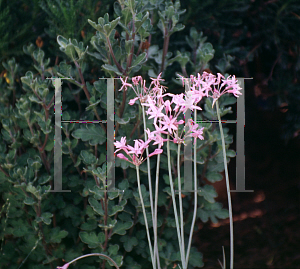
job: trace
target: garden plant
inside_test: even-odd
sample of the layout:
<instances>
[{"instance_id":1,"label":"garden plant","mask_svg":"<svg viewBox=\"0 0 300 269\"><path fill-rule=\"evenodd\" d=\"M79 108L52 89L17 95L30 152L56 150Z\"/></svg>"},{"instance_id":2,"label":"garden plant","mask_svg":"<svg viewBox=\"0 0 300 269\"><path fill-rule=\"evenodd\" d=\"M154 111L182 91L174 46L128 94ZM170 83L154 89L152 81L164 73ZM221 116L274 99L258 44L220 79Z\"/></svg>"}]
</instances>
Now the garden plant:
<instances>
[{"instance_id":1,"label":"garden plant","mask_svg":"<svg viewBox=\"0 0 300 269\"><path fill-rule=\"evenodd\" d=\"M119 0L114 3L113 12L103 13L108 1L102 1L102 8L93 1L94 6L84 5L84 1L41 1L41 7L49 17L49 27L46 32L51 38L52 56L43 45L41 39L34 44L23 45L24 62L15 57L3 60L4 69L0 82L0 191L1 195L0 268L85 268L89 269L102 268L200 268L204 266L202 255L193 242L195 232L201 238L201 231L196 223L230 218L230 249L225 252L227 267L233 268L233 231L227 163L237 154L229 148L233 141L228 128L221 124L221 117L232 112L232 108L240 92L235 76L227 73L235 59L228 54L219 53L214 65L210 64L216 52L204 33L191 26L187 30L183 23L184 10L179 1L143 0ZM62 120L67 121L62 123L62 188L72 192L49 192L54 186L54 87L52 78L62 78ZM104 122L92 124L92 120L103 121L107 120L107 83L105 78L114 78L115 136L115 162L116 188L111 192L107 192L106 176L110 169L106 161L107 130ZM192 192L184 191L184 146L193 142L193 165ZM229 211L215 199L218 195L211 183L219 182L225 169ZM172 46L172 38L184 30L188 31L183 42ZM186 112L193 112L190 121L185 121ZM92 12L96 4L99 17ZM90 123L78 123L79 119ZM74 16L79 20L73 24ZM4 41L0 48L4 51ZM225 261L220 265L225 268Z\"/></svg>"}]
</instances>

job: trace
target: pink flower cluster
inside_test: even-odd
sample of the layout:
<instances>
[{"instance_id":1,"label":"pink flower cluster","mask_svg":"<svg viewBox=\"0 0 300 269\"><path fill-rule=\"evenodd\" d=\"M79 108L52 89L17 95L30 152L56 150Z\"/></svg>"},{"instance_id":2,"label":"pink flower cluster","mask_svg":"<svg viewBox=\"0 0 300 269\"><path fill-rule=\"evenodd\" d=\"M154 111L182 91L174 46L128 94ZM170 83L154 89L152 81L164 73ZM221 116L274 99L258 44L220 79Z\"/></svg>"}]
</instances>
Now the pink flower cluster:
<instances>
[{"instance_id":1,"label":"pink flower cluster","mask_svg":"<svg viewBox=\"0 0 300 269\"><path fill-rule=\"evenodd\" d=\"M200 128L191 118L188 122L189 131L185 133L184 138L181 137L183 129L179 137L178 126L183 124L185 120L177 120L180 113L185 114L189 108L192 112L194 109L203 110L196 104L204 97L208 97L213 98L213 105L224 93L232 93L238 98L240 88L235 77L230 76L226 78L221 74L214 75L203 71L202 77L199 73L197 76L191 75L189 80L181 76L183 84L185 80L190 83L190 91L185 94L174 95L169 93L163 94L166 87L160 85L161 77L161 73L156 79L151 78L152 81L148 89L145 85L146 83L141 76L133 77L132 80L133 84L128 83L126 77L125 81L121 78L123 84L120 90L130 87L135 91L137 96L128 103L132 106L138 99L142 106L148 107L146 113L154 122L155 131L150 132L149 128L145 130L149 139L145 142L140 139L135 141L135 147L126 146L126 137L122 137L120 142L114 143L117 148L115 153L122 149L128 154L132 160L130 162L136 165L140 165L144 161L142 157L143 152L149 145L150 141L156 141L152 144L158 144L159 148L154 151L149 157L162 152L161 148L167 139L163 139L161 135L166 134L170 135L173 139L173 143L184 143L185 137L194 137L194 141L198 138L202 140L205 138L202 136L204 127ZM128 161L130 160L120 152L117 156ZM169 96L173 99L164 101L165 96ZM211 91L212 95L208 95ZM159 122L160 126L156 123Z\"/></svg>"},{"instance_id":2,"label":"pink flower cluster","mask_svg":"<svg viewBox=\"0 0 300 269\"><path fill-rule=\"evenodd\" d=\"M201 93L202 91L202 96L209 97L213 98L213 103L212 108L215 103L223 94L228 93L232 93L236 97L240 97L238 96L243 94L238 90L242 90L241 89L235 76L228 76L225 80L225 78L222 74L218 73L217 77L210 73L204 71L202 76L198 73L197 77L192 75L190 77L191 91ZM188 82L188 78L184 78L183 76L178 75L181 79L184 86L184 81ZM212 95L208 95L211 91Z\"/></svg>"},{"instance_id":3,"label":"pink flower cluster","mask_svg":"<svg viewBox=\"0 0 300 269\"><path fill-rule=\"evenodd\" d=\"M118 157L125 160L130 162L137 166L138 166L143 163L146 159L145 160L142 156L144 151L149 145L150 139L146 142L140 139L139 140L135 140L134 139L135 143L134 147L130 146L131 145L126 145L126 137L122 137L120 142L118 142L118 141L114 143L117 148L118 148L115 152L115 153L121 150L125 151L127 155L129 155L132 161L131 161L121 153L117 154L117 158ZM154 149L156 150L147 157L150 157L154 155L162 153L163 149Z\"/></svg>"}]
</instances>

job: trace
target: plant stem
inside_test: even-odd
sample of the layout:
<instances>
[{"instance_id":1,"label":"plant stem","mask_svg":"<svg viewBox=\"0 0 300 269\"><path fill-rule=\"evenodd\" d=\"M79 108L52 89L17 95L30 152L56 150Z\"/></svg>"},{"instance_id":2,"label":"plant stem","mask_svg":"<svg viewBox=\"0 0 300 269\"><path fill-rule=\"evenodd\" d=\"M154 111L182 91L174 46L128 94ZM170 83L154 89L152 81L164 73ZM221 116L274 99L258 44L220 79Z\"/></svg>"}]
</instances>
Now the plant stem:
<instances>
[{"instance_id":1,"label":"plant stem","mask_svg":"<svg viewBox=\"0 0 300 269\"><path fill-rule=\"evenodd\" d=\"M4 173L6 176L6 177L10 178L10 176L0 165L0 172L1 170L3 174Z\"/></svg>"},{"instance_id":2,"label":"plant stem","mask_svg":"<svg viewBox=\"0 0 300 269\"><path fill-rule=\"evenodd\" d=\"M153 206L152 189L151 177L150 164L150 160L151 159L147 158L148 178L149 188L149 192L150 202L152 218L154 219L153 210ZM144 106L142 106L143 121L144 125L144 129L146 129L146 124L145 113ZM147 157L149 156L149 150L147 146L146 151ZM146 132L144 132L145 142L147 141L147 136Z\"/></svg>"},{"instance_id":3,"label":"plant stem","mask_svg":"<svg viewBox=\"0 0 300 269\"><path fill-rule=\"evenodd\" d=\"M167 142L167 151L168 163L169 177L171 192L173 204L175 218L179 245L181 256L182 263L184 268L186 268L185 265L185 259L183 253L181 239L179 226L177 210L175 196L171 170L170 153L169 139L169 135L168 133Z\"/></svg>"},{"instance_id":4,"label":"plant stem","mask_svg":"<svg viewBox=\"0 0 300 269\"><path fill-rule=\"evenodd\" d=\"M90 95L87 89L86 85L82 72L80 65L75 61L74 62L74 63L78 71L81 81L82 85L83 85L83 89L88 100L89 102L90 98Z\"/></svg>"},{"instance_id":5,"label":"plant stem","mask_svg":"<svg viewBox=\"0 0 300 269\"><path fill-rule=\"evenodd\" d=\"M160 263L158 251L157 240L157 212L158 194L159 176L160 158L160 154L158 154L157 159L156 179L155 186L155 195L154 218L155 227L154 232L154 248L156 252L157 258L157 265L158 269L160 269Z\"/></svg>"},{"instance_id":6,"label":"plant stem","mask_svg":"<svg viewBox=\"0 0 300 269\"><path fill-rule=\"evenodd\" d=\"M126 92L124 89L123 93L123 97L122 102L119 113L119 118L123 118L122 117L124 111L126 98ZM118 130L120 125L119 122L117 122L115 132L115 136L117 136Z\"/></svg>"},{"instance_id":7,"label":"plant stem","mask_svg":"<svg viewBox=\"0 0 300 269\"><path fill-rule=\"evenodd\" d=\"M188 266L189 257L192 240L193 232L196 219L197 211L197 195L198 197L197 188L197 164L196 160L197 156L196 157L197 151L197 139L195 139L194 142L194 210L190 233L188 246L186 258L186 266ZM194 120L196 123L197 117L197 111L195 108L194 113Z\"/></svg>"},{"instance_id":8,"label":"plant stem","mask_svg":"<svg viewBox=\"0 0 300 269\"><path fill-rule=\"evenodd\" d=\"M135 34L135 25L134 20L135 22L135 15L133 11L132 16L133 16L132 19L132 34L131 38L133 41L131 49L127 59L126 71L124 72L128 73L129 68L131 67L133 55L134 50Z\"/></svg>"},{"instance_id":9,"label":"plant stem","mask_svg":"<svg viewBox=\"0 0 300 269\"><path fill-rule=\"evenodd\" d=\"M103 247L103 249L105 252L107 247L108 241L108 234L107 225L108 209L108 205L107 192L103 193L105 194L104 201L104 209L105 213L104 217L105 233L105 243ZM103 263L102 268L105 269L105 265L106 261L104 259ZM106 189L107 191L107 188Z\"/></svg>"},{"instance_id":10,"label":"plant stem","mask_svg":"<svg viewBox=\"0 0 300 269\"><path fill-rule=\"evenodd\" d=\"M104 254L98 253L91 253L93 254L88 254L80 256L81 257L76 258L67 264L71 265L70 264L75 262L80 259L91 256L100 256L105 258L111 261L117 269L119 269L119 268L115 261L108 256ZM60 267L58 267L58 269L62 268Z\"/></svg>"},{"instance_id":11,"label":"plant stem","mask_svg":"<svg viewBox=\"0 0 300 269\"><path fill-rule=\"evenodd\" d=\"M106 40L109 48L110 55L112 56L114 63L120 72L124 75L126 75L124 69L122 67L117 61L114 54L110 40L108 36L106 36Z\"/></svg>"},{"instance_id":12,"label":"plant stem","mask_svg":"<svg viewBox=\"0 0 300 269\"><path fill-rule=\"evenodd\" d=\"M158 265L159 263L159 258L157 244L157 221L156 216L153 210L153 202L152 189L151 176L150 163L150 159L148 158L149 154L149 150L147 146L146 150L147 160L148 175L149 191L150 204L151 210L153 227L154 237L154 268L156 268L156 256L158 260ZM144 129L146 129L146 125L145 112L144 106L142 106L143 121L144 125ZM147 141L147 134L148 133L144 132L145 142ZM156 204L157 207L157 200L155 200ZM157 267L160 268L160 267L161 266ZM156 196L157 198L157 193Z\"/></svg>"},{"instance_id":13,"label":"plant stem","mask_svg":"<svg viewBox=\"0 0 300 269\"><path fill-rule=\"evenodd\" d=\"M180 168L179 163L180 165L180 149L181 145L182 144L178 143L178 147L177 162L177 169L178 181L179 197L180 217L181 225L180 223L181 229L181 241L183 253L184 258L185 256L185 252L184 235L184 228L182 206L182 200L181 185Z\"/></svg>"},{"instance_id":14,"label":"plant stem","mask_svg":"<svg viewBox=\"0 0 300 269\"><path fill-rule=\"evenodd\" d=\"M76 62L78 61L74 61L74 63L78 71L83 87L83 89L88 100L89 102L90 100L90 95L87 88L82 72L80 65ZM101 121L101 119L96 109L94 109L94 113L95 113L98 120ZM100 125L105 132L105 133L107 132L106 127L102 124L104 123L100 122Z\"/></svg>"},{"instance_id":15,"label":"plant stem","mask_svg":"<svg viewBox=\"0 0 300 269\"><path fill-rule=\"evenodd\" d=\"M150 161L148 157L147 159L148 175L149 187L150 201L152 216L153 214L153 208L152 191L151 179L150 170ZM144 106L142 106L142 110L143 120L144 128L145 130L147 126L146 125L145 113ZM145 143L147 140L147 134L148 133L144 132ZM149 150L147 147L146 150L147 158L149 155Z\"/></svg>"},{"instance_id":16,"label":"plant stem","mask_svg":"<svg viewBox=\"0 0 300 269\"><path fill-rule=\"evenodd\" d=\"M164 40L163 48L162 59L162 63L160 72L163 72L164 70L165 62L165 58L168 51L169 43L170 35L169 37L168 31L169 30L165 29Z\"/></svg>"},{"instance_id":17,"label":"plant stem","mask_svg":"<svg viewBox=\"0 0 300 269\"><path fill-rule=\"evenodd\" d=\"M157 265L158 269L160 269L161 268L160 263L158 251L157 240L157 213L158 195L159 175L160 159L160 154L158 154L157 157L156 175L155 190L155 202L154 211L155 209L154 216L154 221L155 225L154 234L154 248L156 252L157 258ZM159 126L161 129L161 123L160 121Z\"/></svg>"},{"instance_id":18,"label":"plant stem","mask_svg":"<svg viewBox=\"0 0 300 269\"><path fill-rule=\"evenodd\" d=\"M217 115L218 117L220 131L222 143L223 153L224 164L226 180L226 184L228 197L229 217L230 223L230 269L233 269L234 255L234 248L233 229L233 224L232 209L231 198L229 180L228 173L226 156L225 143L222 126L221 122L219 109L218 100L216 100Z\"/></svg>"},{"instance_id":19,"label":"plant stem","mask_svg":"<svg viewBox=\"0 0 300 269\"><path fill-rule=\"evenodd\" d=\"M139 193L142 207L145 223L146 229L148 240L150 252L153 268L154 269L155 269L155 263L153 253L152 246L150 238L149 230L148 225L147 218L144 205L141 189L140 181L139 170L139 166L136 165L137 176L138 188Z\"/></svg>"}]
</instances>

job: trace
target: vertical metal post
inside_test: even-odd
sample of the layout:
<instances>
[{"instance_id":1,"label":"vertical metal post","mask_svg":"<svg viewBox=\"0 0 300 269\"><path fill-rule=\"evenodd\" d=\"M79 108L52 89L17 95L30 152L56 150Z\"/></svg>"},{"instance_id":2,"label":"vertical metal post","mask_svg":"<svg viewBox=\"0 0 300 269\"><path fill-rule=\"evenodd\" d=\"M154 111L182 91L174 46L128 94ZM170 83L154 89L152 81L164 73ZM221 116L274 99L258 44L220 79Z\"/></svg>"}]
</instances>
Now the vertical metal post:
<instances>
[{"instance_id":1,"label":"vertical metal post","mask_svg":"<svg viewBox=\"0 0 300 269\"><path fill-rule=\"evenodd\" d=\"M71 192L71 190L62 190L62 147L61 126L62 102L61 101L61 84L62 86L61 78L55 78L54 82L55 88L55 108L54 106L55 114L55 131L54 152L54 190L49 190L49 192Z\"/></svg>"},{"instance_id":2,"label":"vertical metal post","mask_svg":"<svg viewBox=\"0 0 300 269\"><path fill-rule=\"evenodd\" d=\"M108 80L107 78L107 179L108 191L113 191L114 188L115 190L115 167L114 146L114 112L114 80L113 78L109 78Z\"/></svg>"},{"instance_id":3,"label":"vertical metal post","mask_svg":"<svg viewBox=\"0 0 300 269\"><path fill-rule=\"evenodd\" d=\"M184 186L183 191L186 192L192 192L192 185L193 181L192 174L193 169L192 168L192 138L188 136L185 140L184 153ZM187 109L184 116L185 120L185 133L187 133L189 129L189 125L188 122L191 118L191 110ZM190 82L189 80L185 80L185 91L187 96L190 90ZM181 167L177 168L180 169L180 168Z\"/></svg>"},{"instance_id":4,"label":"vertical metal post","mask_svg":"<svg viewBox=\"0 0 300 269\"><path fill-rule=\"evenodd\" d=\"M237 100L237 136L236 146L237 150L236 155L236 190L231 190L231 192L253 192L253 190L245 190L245 143L244 139L245 117L245 101L244 78L237 78L239 84L242 89L243 94L238 97Z\"/></svg>"}]
</instances>

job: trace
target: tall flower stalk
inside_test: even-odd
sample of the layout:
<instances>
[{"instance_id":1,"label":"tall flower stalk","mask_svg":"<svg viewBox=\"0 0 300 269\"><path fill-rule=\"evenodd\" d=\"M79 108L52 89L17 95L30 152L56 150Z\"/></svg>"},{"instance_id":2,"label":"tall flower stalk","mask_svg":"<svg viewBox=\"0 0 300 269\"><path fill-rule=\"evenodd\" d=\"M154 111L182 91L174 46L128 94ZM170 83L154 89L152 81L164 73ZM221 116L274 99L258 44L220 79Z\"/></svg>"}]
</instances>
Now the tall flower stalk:
<instances>
[{"instance_id":1,"label":"tall flower stalk","mask_svg":"<svg viewBox=\"0 0 300 269\"><path fill-rule=\"evenodd\" d=\"M97 256L102 257L112 262L115 267L115 268L119 269L119 268L115 261L108 256L104 254L100 253L93 253L89 254L83 255L74 259L70 262L66 263L65 265L61 267L57 267L57 269L67 269L70 265L71 264L75 262L80 259L92 256Z\"/></svg>"},{"instance_id":2,"label":"tall flower stalk","mask_svg":"<svg viewBox=\"0 0 300 269\"><path fill-rule=\"evenodd\" d=\"M218 101L216 101L216 105L218 118L220 131L221 135L222 144L223 152L223 157L225 170L226 184L228 200L229 213L230 227L230 269L233 269L234 259L234 245L233 226L233 219L231 198L229 180L227 165L226 154L225 146L225 142L222 125L221 123L220 114L219 108Z\"/></svg>"},{"instance_id":3,"label":"tall flower stalk","mask_svg":"<svg viewBox=\"0 0 300 269\"><path fill-rule=\"evenodd\" d=\"M121 153L117 154L117 157L123 159L132 163L136 166L137 179L139 195L145 222L146 229L148 241L150 252L152 264L154 269L156 268L156 264L154 254L153 256L153 251L149 231L147 217L143 200L141 188L139 171L139 167L145 160L142 156L145 149L147 149L150 141L144 142L140 139L141 140L135 140L135 144L134 147L127 145L126 144L126 137L122 137L120 142L115 142L115 146L118 148L115 152L115 153L120 150L121 150L125 151L127 155L131 158L131 161L125 156ZM154 152L147 156L147 159L152 156L158 154L162 152L162 149L156 149Z\"/></svg>"},{"instance_id":4,"label":"tall flower stalk","mask_svg":"<svg viewBox=\"0 0 300 269\"><path fill-rule=\"evenodd\" d=\"M197 190L197 164L196 160L197 148L197 141L198 140L194 139L194 180L194 209L192 222L191 226L189 239L186 257L186 268L188 265L189 257L192 239L194 227L196 219L197 213L197 199L198 195ZM194 115L194 121L198 120L197 119L197 110L195 110Z\"/></svg>"},{"instance_id":5,"label":"tall flower stalk","mask_svg":"<svg viewBox=\"0 0 300 269\"><path fill-rule=\"evenodd\" d=\"M160 268L160 264L157 243L157 210L158 188L159 168L160 156L164 142L167 142L167 154L170 186L180 253L181 256L182 268L187 269L191 246L192 238L197 212L197 165L196 158L197 146L196 142L197 138L203 140L203 131L204 127L201 128L195 123L197 119L197 114L196 110L203 110L196 104L204 97L213 98L212 108L216 103L222 141L228 198L230 221L230 242L231 246L230 259L230 268L233 268L233 234L232 213L230 191L227 167L225 145L223 131L221 124L218 100L224 93L233 93L237 98L240 93L240 89L234 76L225 78L222 74L215 75L204 72L196 76L190 76L190 91L187 92L184 100L184 94L174 95L169 93L163 94L165 87L160 85L161 77L161 73L156 79L152 79L149 89L145 86L145 82L141 76L132 78L132 84L122 80L123 85L121 89L127 90L127 86L131 88L135 91L137 97L130 100L129 104L133 105L138 99L142 108L143 117L145 142L140 139L135 141L135 147L126 145L126 137L122 137L120 142L116 142L117 151L122 150L131 158L131 161L121 153L117 154L117 157L124 159L136 165L138 186L147 232L147 234L153 268ZM194 137L194 210L187 250L185 254L183 211L181 189L180 164L180 147L187 137ZM141 156L146 149L147 158L150 204L154 235L154 247L152 247L144 204L140 184L139 165L146 160ZM170 142L178 144L178 155L177 162L179 197L180 224L178 216L173 182L171 169ZM179 126L183 124L184 120L178 120L179 115L186 112L189 109L194 112L194 122L191 118L188 122L189 129L182 138L183 130L179 133ZM151 180L150 157L157 154L157 165L155 185L155 203L153 207L153 200ZM146 125L145 114L154 119L154 123L155 131L151 132ZM158 147L153 153L149 154L148 148L150 141L154 141L153 145L158 145ZM172 97L171 101L162 99L166 96ZM187 78L181 77L183 84ZM166 139L162 138L162 134L167 135ZM149 107L145 113L144 106Z\"/></svg>"},{"instance_id":6,"label":"tall flower stalk","mask_svg":"<svg viewBox=\"0 0 300 269\"><path fill-rule=\"evenodd\" d=\"M155 259L153 254L152 243L151 245L151 240L149 232L148 223L145 208L142 195L140 181L139 171L139 167L137 166L136 165L137 179L138 185L138 189L140 197L142 207L145 223L147 235L148 241L150 252L152 262L153 266L154 269L156 268L156 264Z\"/></svg>"}]
</instances>

